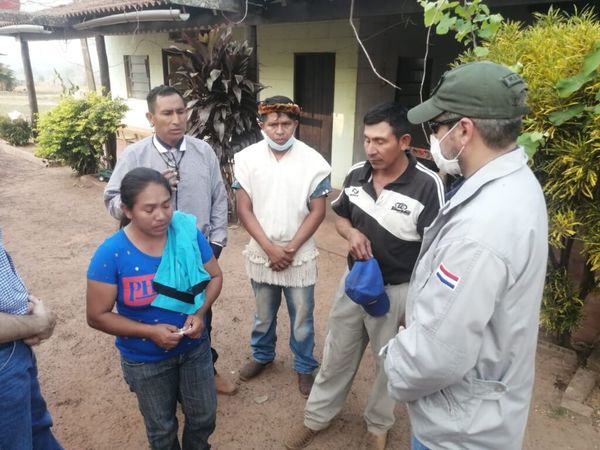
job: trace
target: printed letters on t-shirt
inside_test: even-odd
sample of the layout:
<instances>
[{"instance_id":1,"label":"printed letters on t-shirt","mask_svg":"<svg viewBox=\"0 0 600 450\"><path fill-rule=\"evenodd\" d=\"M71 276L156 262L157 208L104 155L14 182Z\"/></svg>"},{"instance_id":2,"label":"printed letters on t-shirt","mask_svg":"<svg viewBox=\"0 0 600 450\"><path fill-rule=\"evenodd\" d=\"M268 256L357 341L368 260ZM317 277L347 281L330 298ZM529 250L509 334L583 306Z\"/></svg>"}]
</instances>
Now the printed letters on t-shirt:
<instances>
[{"instance_id":1,"label":"printed letters on t-shirt","mask_svg":"<svg viewBox=\"0 0 600 450\"><path fill-rule=\"evenodd\" d=\"M136 307L148 305L154 300L158 293L153 289L152 282L155 274L126 277L122 279L124 292L123 299L125 305Z\"/></svg>"}]
</instances>

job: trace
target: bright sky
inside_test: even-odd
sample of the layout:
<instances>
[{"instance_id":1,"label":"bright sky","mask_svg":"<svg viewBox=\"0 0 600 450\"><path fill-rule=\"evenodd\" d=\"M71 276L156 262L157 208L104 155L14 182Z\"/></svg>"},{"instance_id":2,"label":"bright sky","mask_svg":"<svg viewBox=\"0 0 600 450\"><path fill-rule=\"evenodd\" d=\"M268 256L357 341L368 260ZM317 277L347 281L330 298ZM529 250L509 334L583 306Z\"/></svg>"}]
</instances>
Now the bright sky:
<instances>
[{"instance_id":1,"label":"bright sky","mask_svg":"<svg viewBox=\"0 0 600 450\"><path fill-rule=\"evenodd\" d=\"M48 81L54 80L53 69L57 70L65 79L78 78L70 80L77 84L83 81L83 62L81 48L79 40L53 40L51 41L29 41L30 58L35 78L42 76ZM0 62L9 66L15 71L18 79L23 79L22 62L19 43L14 37L0 36L0 53L6 56L0 55ZM21 11L33 11L62 4L69 3L65 0L21 0ZM97 60L94 39L87 39L93 66L97 66Z\"/></svg>"}]
</instances>

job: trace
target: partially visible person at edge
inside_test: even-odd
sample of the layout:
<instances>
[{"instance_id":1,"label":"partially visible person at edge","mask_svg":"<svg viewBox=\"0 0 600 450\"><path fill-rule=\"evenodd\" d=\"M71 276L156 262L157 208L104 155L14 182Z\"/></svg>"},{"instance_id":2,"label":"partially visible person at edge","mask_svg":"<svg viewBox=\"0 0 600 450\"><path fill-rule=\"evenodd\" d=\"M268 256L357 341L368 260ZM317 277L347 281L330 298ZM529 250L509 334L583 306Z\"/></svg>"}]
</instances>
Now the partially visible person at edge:
<instances>
[{"instance_id":1,"label":"partially visible person at edge","mask_svg":"<svg viewBox=\"0 0 600 450\"><path fill-rule=\"evenodd\" d=\"M57 317L46 307L42 301L29 294L12 261L4 246L0 229L0 449L13 450L61 450L62 447L53 435L51 428L53 424L39 385L36 359L31 346L38 344L52 335Z\"/></svg>"},{"instance_id":2,"label":"partially visible person at edge","mask_svg":"<svg viewBox=\"0 0 600 450\"><path fill-rule=\"evenodd\" d=\"M350 169L339 197L332 202L332 208L337 215L336 228L339 234L347 240L349 245L348 268L341 280L330 314L322 365L306 405L303 423L292 429L285 443L287 449L301 449L310 444L316 434L328 427L342 409L368 342L375 355L396 334L404 314L408 282L420 249L423 232L436 216L444 200L442 181L436 174L419 163L410 151L411 135L405 107L392 103L385 103L369 110L364 117L364 148L367 161L356 164ZM375 357L374 377L364 415L368 432L360 448L385 449L388 430L393 426L395 402L387 392L387 378L383 369L383 361ZM380 269L383 299L368 298L369 304L366 308L352 300L352 294L346 291L350 268L374 257ZM375 300L386 303L374 308Z\"/></svg>"},{"instance_id":3,"label":"partially visible person at edge","mask_svg":"<svg viewBox=\"0 0 600 450\"><path fill-rule=\"evenodd\" d=\"M541 187L528 165L525 151L516 144L521 128L521 120L526 111L526 86L521 77L505 67L491 62L477 62L460 66L446 73L428 100L409 111L408 118L413 123L429 122L431 133L431 152L441 170L452 175L463 175L464 181L447 193L447 202L430 228L425 231L421 253L409 287L406 315L406 329L401 329L383 352L391 396L407 403L413 435L413 449L518 449L522 447L533 385L539 314L548 255L546 206Z\"/></svg>"},{"instance_id":4,"label":"partially visible person at edge","mask_svg":"<svg viewBox=\"0 0 600 450\"><path fill-rule=\"evenodd\" d=\"M240 380L246 381L260 374L275 358L276 324L282 293L286 298L290 321L290 347L294 356L293 367L298 374L299 390L307 398L314 380L313 373L318 364L313 355L314 343L314 288L317 276L316 258L318 254L313 235L325 217L327 193L331 190L329 179L330 166L317 151L294 137L301 108L285 96L274 96L258 104L258 111L264 139L235 154L235 182L238 217L252 238L244 251L246 268L256 299L256 310L251 338L252 360L240 369Z\"/></svg>"},{"instance_id":5,"label":"partially visible person at edge","mask_svg":"<svg viewBox=\"0 0 600 450\"><path fill-rule=\"evenodd\" d=\"M135 167L149 167L161 172L170 182L174 192L172 202L174 209L196 215L198 228L210 242L214 255L218 259L227 241L228 207L226 191L223 183L218 159L210 145L203 141L185 134L187 123L187 112L183 97L174 87L162 85L152 89L147 96L148 111L146 116L154 130L153 135L127 147L119 159L104 192L104 202L111 215L120 221L122 215L120 193L120 185L125 174ZM215 380L217 392L226 395L234 395L237 390L236 384L215 370ZM210 340L212 327L212 310L208 309L206 316L208 334ZM218 352L212 347L213 365L218 360Z\"/></svg>"},{"instance_id":6,"label":"partially visible person at edge","mask_svg":"<svg viewBox=\"0 0 600 450\"><path fill-rule=\"evenodd\" d=\"M210 345L203 317L219 295L222 285L222 274L208 241L196 227L196 217L172 210L170 182L156 170L137 167L124 176L120 189L123 212L122 228L103 242L95 252L87 271L87 318L89 326L115 336L125 380L137 397L151 448L157 450L180 449L176 411L179 400L185 419L182 441L182 449L210 449L208 439L214 430L216 417L216 395ZM180 299L186 301L186 294L194 299L187 314L169 305L154 306L165 291L167 300ZM162 282L157 284L158 275L161 271L192 286L183 286ZM196 291L195 277L201 275L210 280L202 293ZM204 302L197 303L190 291L204 297Z\"/></svg>"}]
</instances>

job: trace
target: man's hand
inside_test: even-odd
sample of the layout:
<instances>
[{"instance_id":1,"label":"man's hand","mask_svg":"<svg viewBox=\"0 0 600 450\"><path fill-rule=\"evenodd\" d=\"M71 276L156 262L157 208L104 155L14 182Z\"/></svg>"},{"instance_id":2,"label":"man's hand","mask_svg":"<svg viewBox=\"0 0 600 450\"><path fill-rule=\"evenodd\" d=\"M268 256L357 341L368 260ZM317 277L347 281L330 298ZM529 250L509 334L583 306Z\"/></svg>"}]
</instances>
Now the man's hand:
<instances>
[{"instance_id":1,"label":"man's hand","mask_svg":"<svg viewBox=\"0 0 600 450\"><path fill-rule=\"evenodd\" d=\"M176 170L174 169L168 169L164 171L163 170L162 174L169 182L173 190L177 189L178 182L179 182Z\"/></svg>"},{"instance_id":2,"label":"man's hand","mask_svg":"<svg viewBox=\"0 0 600 450\"><path fill-rule=\"evenodd\" d=\"M183 335L179 333L179 329L175 326L167 324L157 324L152 326L152 332L149 337L160 347L169 350L173 348L178 345Z\"/></svg>"},{"instance_id":3,"label":"man's hand","mask_svg":"<svg viewBox=\"0 0 600 450\"><path fill-rule=\"evenodd\" d=\"M23 339L23 342L30 347L33 346L39 345L42 341L38 336L31 336L33 337Z\"/></svg>"},{"instance_id":4,"label":"man's hand","mask_svg":"<svg viewBox=\"0 0 600 450\"><path fill-rule=\"evenodd\" d=\"M38 333L23 339L26 344L32 346L37 345L42 341L51 337L56 323L56 314L46 308L43 302L35 296L30 295L28 296L29 306L29 314L34 318L39 325Z\"/></svg>"},{"instance_id":5,"label":"man's hand","mask_svg":"<svg viewBox=\"0 0 600 450\"><path fill-rule=\"evenodd\" d=\"M295 250L290 251L283 247L275 244L273 244L265 250L269 258L270 268L275 271L282 271L286 269L292 262L295 254Z\"/></svg>"},{"instance_id":6,"label":"man's hand","mask_svg":"<svg viewBox=\"0 0 600 450\"><path fill-rule=\"evenodd\" d=\"M362 233L356 229L352 229L348 234L348 240L350 248L350 253L353 258L357 260L364 260L368 259L373 256L370 242L368 238Z\"/></svg>"}]
</instances>

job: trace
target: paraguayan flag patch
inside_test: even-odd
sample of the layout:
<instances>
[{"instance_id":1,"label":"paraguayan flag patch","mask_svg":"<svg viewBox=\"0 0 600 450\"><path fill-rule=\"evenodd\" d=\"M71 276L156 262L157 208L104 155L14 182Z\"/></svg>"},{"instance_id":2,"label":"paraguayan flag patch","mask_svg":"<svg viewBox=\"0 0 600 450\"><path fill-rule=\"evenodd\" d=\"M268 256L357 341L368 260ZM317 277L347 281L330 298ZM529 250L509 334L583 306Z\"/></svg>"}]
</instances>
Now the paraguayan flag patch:
<instances>
[{"instance_id":1,"label":"paraguayan flag patch","mask_svg":"<svg viewBox=\"0 0 600 450\"><path fill-rule=\"evenodd\" d=\"M454 290L458 283L460 279L460 277L450 271L445 267L443 263L441 263L436 271L436 275L439 280L445 285L451 289Z\"/></svg>"}]
</instances>

